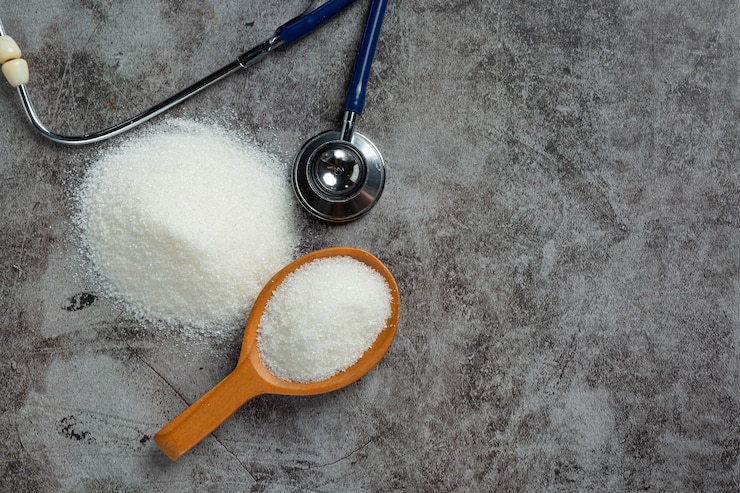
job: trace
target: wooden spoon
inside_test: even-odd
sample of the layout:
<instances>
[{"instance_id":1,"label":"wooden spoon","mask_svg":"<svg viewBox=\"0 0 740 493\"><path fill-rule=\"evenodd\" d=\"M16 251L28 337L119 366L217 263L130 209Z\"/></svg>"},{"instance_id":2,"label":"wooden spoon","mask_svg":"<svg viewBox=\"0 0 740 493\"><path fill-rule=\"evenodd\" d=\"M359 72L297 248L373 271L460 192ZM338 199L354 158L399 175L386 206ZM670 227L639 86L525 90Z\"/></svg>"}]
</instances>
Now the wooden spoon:
<instances>
[{"instance_id":1,"label":"wooden spoon","mask_svg":"<svg viewBox=\"0 0 740 493\"><path fill-rule=\"evenodd\" d=\"M174 461L196 445L248 401L261 394L306 395L325 393L344 387L356 381L372 369L387 352L395 335L399 317L400 301L397 284L388 269L377 258L362 250L346 247L336 247L321 250L302 256L279 271L265 286L256 300L246 325L240 356L235 369L224 379L160 430L153 438L168 457ZM391 313L384 328L372 345L355 364L343 371L323 381L308 383L301 383L283 380L270 373L261 361L256 342L259 323L263 312L274 291L287 276L303 265L316 259L336 256L349 256L368 265L382 275L387 282L391 293Z\"/></svg>"}]
</instances>

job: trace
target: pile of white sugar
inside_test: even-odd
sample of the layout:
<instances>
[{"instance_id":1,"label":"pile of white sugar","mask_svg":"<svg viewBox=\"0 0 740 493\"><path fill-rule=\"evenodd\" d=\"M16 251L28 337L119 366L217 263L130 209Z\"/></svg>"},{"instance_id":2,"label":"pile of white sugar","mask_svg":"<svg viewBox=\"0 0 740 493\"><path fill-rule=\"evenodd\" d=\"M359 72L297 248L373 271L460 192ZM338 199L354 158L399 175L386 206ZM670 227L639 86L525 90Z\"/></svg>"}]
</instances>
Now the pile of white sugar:
<instances>
[{"instance_id":1,"label":"pile of white sugar","mask_svg":"<svg viewBox=\"0 0 740 493\"><path fill-rule=\"evenodd\" d=\"M302 266L291 274L276 288L266 306L258 327L257 342L261 360L270 372L283 380L305 383L322 381L352 366L372 344L384 328L391 313L391 291L384 277L368 265L350 257L341 256L316 259Z\"/></svg>"},{"instance_id":2,"label":"pile of white sugar","mask_svg":"<svg viewBox=\"0 0 740 493\"><path fill-rule=\"evenodd\" d=\"M258 293L272 275L293 259L298 242L294 219L294 205L291 191L274 159L251 144L240 141L218 126L177 120L126 141L92 166L78 192L78 219L84 246L109 295L123 302L135 316L145 319L202 328L211 328L228 323L243 323Z\"/></svg>"}]
</instances>

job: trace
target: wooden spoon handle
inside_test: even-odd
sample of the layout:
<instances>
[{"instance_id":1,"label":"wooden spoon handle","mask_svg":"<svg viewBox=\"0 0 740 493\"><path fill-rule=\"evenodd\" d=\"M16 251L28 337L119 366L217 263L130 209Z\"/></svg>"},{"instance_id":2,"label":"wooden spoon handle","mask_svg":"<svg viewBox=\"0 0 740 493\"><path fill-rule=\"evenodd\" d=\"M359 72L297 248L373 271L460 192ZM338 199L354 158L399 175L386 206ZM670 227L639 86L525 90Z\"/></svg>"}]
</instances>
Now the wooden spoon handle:
<instances>
[{"instance_id":1,"label":"wooden spoon handle","mask_svg":"<svg viewBox=\"0 0 740 493\"><path fill-rule=\"evenodd\" d=\"M265 382L247 365L239 365L236 369L209 391L166 425L154 436L154 440L162 450L171 460L175 461L213 431L250 399L263 393L265 389Z\"/></svg>"}]
</instances>

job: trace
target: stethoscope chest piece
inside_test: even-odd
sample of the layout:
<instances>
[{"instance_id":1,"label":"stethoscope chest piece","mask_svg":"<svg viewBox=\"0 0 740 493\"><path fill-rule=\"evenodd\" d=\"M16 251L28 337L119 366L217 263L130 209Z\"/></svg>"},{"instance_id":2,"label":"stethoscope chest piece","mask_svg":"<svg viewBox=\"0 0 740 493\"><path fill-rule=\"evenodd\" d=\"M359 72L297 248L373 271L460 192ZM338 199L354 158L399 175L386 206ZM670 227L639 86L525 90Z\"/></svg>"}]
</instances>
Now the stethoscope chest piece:
<instances>
[{"instance_id":1,"label":"stethoscope chest piece","mask_svg":"<svg viewBox=\"0 0 740 493\"><path fill-rule=\"evenodd\" d=\"M368 138L356 132L352 134L350 141L343 140L341 130L329 130L316 136L303 145L295 160L293 168L293 185L297 198L309 213L322 220L329 222L347 222L357 219L369 211L380 197L385 183L385 165L380 152Z\"/></svg>"}]
</instances>

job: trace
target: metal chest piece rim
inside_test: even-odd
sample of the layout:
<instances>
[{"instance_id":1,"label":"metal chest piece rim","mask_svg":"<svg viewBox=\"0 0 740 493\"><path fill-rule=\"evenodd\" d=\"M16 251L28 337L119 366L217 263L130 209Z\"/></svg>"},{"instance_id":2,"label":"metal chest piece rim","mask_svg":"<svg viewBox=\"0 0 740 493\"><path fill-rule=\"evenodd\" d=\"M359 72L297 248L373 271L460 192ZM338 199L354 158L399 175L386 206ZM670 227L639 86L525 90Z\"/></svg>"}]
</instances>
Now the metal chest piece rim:
<instances>
[{"instance_id":1,"label":"metal chest piece rim","mask_svg":"<svg viewBox=\"0 0 740 493\"><path fill-rule=\"evenodd\" d=\"M386 171L383 159L377 147L365 136L353 131L350 142L342 139L342 132L338 130L330 130L315 136L303 145L294 162L292 180L293 188L297 198L308 212L321 220L335 223L350 222L366 214L377 202L384 188Z\"/></svg>"}]
</instances>

